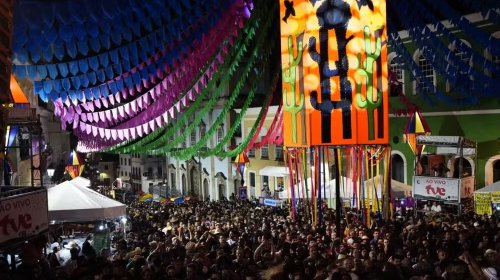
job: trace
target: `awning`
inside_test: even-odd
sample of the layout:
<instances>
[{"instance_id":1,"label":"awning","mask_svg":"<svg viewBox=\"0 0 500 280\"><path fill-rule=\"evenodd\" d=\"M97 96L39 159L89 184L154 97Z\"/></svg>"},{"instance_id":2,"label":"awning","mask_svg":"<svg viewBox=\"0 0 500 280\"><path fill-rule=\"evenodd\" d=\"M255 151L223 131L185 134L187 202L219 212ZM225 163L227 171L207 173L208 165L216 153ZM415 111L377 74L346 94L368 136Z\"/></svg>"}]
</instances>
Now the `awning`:
<instances>
[{"instance_id":1,"label":"awning","mask_svg":"<svg viewBox=\"0 0 500 280\"><path fill-rule=\"evenodd\" d=\"M259 170L259 175L267 176L280 177L284 177L288 176L288 168L283 166L267 166Z\"/></svg>"}]
</instances>

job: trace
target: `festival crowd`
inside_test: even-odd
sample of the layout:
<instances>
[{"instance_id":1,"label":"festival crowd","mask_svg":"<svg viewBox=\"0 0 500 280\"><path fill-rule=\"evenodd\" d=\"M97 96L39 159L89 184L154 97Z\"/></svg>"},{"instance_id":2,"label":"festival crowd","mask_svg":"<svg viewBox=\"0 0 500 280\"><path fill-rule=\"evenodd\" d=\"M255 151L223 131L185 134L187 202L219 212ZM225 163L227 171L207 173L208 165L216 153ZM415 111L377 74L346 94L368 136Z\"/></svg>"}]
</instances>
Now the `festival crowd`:
<instances>
[{"instance_id":1,"label":"festival crowd","mask_svg":"<svg viewBox=\"0 0 500 280\"><path fill-rule=\"evenodd\" d=\"M299 205L292 219L288 208L273 208L246 201L233 200L194 202L179 204L167 204L134 202L127 207L131 227L124 237L120 228L115 230L111 248L105 248L97 252L92 245L92 236L88 237L82 245L68 244L64 246L53 246L54 251L46 256L41 249L49 240L40 240L23 253L23 262L14 273L0 265L0 279L80 279L84 280L169 279L210 279L245 280L268 279L320 280L331 279L410 279L495 280L500 267L500 219L496 216L478 216L471 212L458 216L441 212L425 211L400 213L392 219L385 221L379 216L372 219L369 225L364 224L355 211L344 213L339 224L336 219L334 210L324 209L319 226L312 225L304 205ZM336 227L337 223L342 227L339 231Z\"/></svg>"}]
</instances>

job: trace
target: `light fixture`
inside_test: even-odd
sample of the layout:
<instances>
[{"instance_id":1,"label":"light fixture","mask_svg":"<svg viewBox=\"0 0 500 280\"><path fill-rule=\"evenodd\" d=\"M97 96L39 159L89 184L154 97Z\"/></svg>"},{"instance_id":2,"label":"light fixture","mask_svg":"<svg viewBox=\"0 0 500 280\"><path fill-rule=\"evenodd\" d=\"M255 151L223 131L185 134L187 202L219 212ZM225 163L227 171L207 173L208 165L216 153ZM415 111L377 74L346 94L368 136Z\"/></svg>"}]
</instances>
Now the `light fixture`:
<instances>
[{"instance_id":1,"label":"light fixture","mask_svg":"<svg viewBox=\"0 0 500 280\"><path fill-rule=\"evenodd\" d=\"M52 164L52 162L47 168L47 173L50 179L51 178L52 178L55 172L55 170Z\"/></svg>"},{"instance_id":2,"label":"light fixture","mask_svg":"<svg viewBox=\"0 0 500 280\"><path fill-rule=\"evenodd\" d=\"M122 217L121 221L124 225L125 223L126 225L127 219L126 217Z\"/></svg>"}]
</instances>

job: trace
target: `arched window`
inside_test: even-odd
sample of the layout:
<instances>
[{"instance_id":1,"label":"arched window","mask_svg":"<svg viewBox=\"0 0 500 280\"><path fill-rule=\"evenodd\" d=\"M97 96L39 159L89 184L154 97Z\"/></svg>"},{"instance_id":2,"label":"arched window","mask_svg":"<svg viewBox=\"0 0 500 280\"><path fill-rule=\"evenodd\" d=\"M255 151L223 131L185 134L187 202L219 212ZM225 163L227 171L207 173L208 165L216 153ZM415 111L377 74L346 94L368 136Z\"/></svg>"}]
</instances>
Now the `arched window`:
<instances>
[{"instance_id":1,"label":"arched window","mask_svg":"<svg viewBox=\"0 0 500 280\"><path fill-rule=\"evenodd\" d=\"M472 166L468 159L462 157L462 176L460 177L465 177L473 175ZM460 162L460 157L456 157L454 161L453 177L455 178L459 178L460 170L459 172Z\"/></svg>"},{"instance_id":2,"label":"arched window","mask_svg":"<svg viewBox=\"0 0 500 280\"><path fill-rule=\"evenodd\" d=\"M500 56L492 54L490 49L486 48L484 51L484 56L486 59L487 65L485 62L485 74L493 78L494 79L500 79ZM491 33L490 39L492 43L497 42L500 40L500 31L497 31L492 34Z\"/></svg>"},{"instance_id":3,"label":"arched window","mask_svg":"<svg viewBox=\"0 0 500 280\"><path fill-rule=\"evenodd\" d=\"M452 92L456 88L462 88L467 91L472 90L472 85L470 81L472 78L469 74L472 67L473 67L471 54L466 52L466 49L471 47L470 43L464 40L456 40L448 46L451 51L449 58L447 59L450 67L456 67L456 81L452 84L447 80L446 87L446 92ZM457 60L461 62L457 64Z\"/></svg>"},{"instance_id":4,"label":"arched window","mask_svg":"<svg viewBox=\"0 0 500 280\"><path fill-rule=\"evenodd\" d=\"M500 160L496 160L493 165L493 183L499 181L500 181Z\"/></svg>"},{"instance_id":5,"label":"arched window","mask_svg":"<svg viewBox=\"0 0 500 280\"><path fill-rule=\"evenodd\" d=\"M393 154L391 157L391 178L395 180L400 182L404 182L404 162L402 157L398 154Z\"/></svg>"},{"instance_id":6,"label":"arched window","mask_svg":"<svg viewBox=\"0 0 500 280\"><path fill-rule=\"evenodd\" d=\"M389 74L389 80L390 96L398 96L404 93L404 72L403 63L398 62L398 56L395 52L388 54Z\"/></svg>"},{"instance_id":7,"label":"arched window","mask_svg":"<svg viewBox=\"0 0 500 280\"><path fill-rule=\"evenodd\" d=\"M432 63L426 59L420 51L416 51L414 58L421 71L422 78L417 78L414 84L414 95L418 94L423 95L431 93L434 93L435 87L434 89L435 82L436 84L435 77L435 72L433 68Z\"/></svg>"},{"instance_id":8,"label":"arched window","mask_svg":"<svg viewBox=\"0 0 500 280\"><path fill-rule=\"evenodd\" d=\"M190 140L190 144L191 146L195 145L196 141L196 131L194 128L192 132L191 131Z\"/></svg>"},{"instance_id":9,"label":"arched window","mask_svg":"<svg viewBox=\"0 0 500 280\"><path fill-rule=\"evenodd\" d=\"M224 134L224 127L222 126L217 129L217 142L220 143L223 141L225 135Z\"/></svg>"}]
</instances>

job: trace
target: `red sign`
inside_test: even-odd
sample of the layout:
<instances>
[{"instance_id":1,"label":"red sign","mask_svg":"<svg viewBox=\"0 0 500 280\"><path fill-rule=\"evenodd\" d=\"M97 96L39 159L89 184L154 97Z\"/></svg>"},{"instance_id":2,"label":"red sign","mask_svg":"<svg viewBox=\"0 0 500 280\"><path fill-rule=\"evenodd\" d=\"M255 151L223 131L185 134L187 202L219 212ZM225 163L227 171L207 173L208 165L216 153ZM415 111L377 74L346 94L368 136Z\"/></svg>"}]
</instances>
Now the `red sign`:
<instances>
[{"instance_id":1,"label":"red sign","mask_svg":"<svg viewBox=\"0 0 500 280\"><path fill-rule=\"evenodd\" d=\"M0 244L16 238L24 238L35 235L48 229L48 209L47 194L46 190L41 190L39 191L4 198L0 200Z\"/></svg>"}]
</instances>

